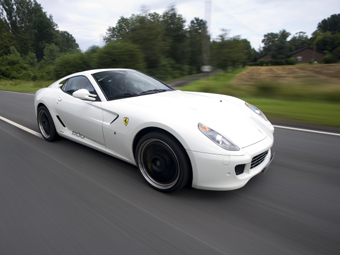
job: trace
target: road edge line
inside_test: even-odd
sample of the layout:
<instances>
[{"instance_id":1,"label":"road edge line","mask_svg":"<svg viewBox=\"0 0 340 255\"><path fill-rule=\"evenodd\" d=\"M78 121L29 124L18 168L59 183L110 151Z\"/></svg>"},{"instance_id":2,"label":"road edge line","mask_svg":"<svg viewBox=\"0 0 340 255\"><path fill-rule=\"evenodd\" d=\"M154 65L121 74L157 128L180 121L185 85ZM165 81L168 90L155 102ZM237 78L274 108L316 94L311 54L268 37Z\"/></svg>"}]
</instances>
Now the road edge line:
<instances>
[{"instance_id":1,"label":"road edge line","mask_svg":"<svg viewBox=\"0 0 340 255\"><path fill-rule=\"evenodd\" d=\"M27 132L40 138L43 138L41 134L35 131L28 128L17 123L5 118L1 116L0 115L0 120L4 121L14 126Z\"/></svg>"},{"instance_id":2,"label":"road edge line","mask_svg":"<svg viewBox=\"0 0 340 255\"><path fill-rule=\"evenodd\" d=\"M290 130L305 132L312 133L314 133L328 135L336 136L340 136L340 134L336 133L320 131L307 129L298 128L282 126L278 125L272 125L276 128L278 128Z\"/></svg>"}]
</instances>

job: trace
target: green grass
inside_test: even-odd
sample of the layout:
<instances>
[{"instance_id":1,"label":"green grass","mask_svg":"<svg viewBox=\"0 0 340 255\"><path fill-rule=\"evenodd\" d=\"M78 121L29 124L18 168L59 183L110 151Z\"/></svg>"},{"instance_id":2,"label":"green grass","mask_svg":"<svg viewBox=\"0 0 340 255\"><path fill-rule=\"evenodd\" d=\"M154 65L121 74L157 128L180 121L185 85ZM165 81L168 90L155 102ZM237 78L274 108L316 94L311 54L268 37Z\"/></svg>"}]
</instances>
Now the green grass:
<instances>
[{"instance_id":1,"label":"green grass","mask_svg":"<svg viewBox=\"0 0 340 255\"><path fill-rule=\"evenodd\" d=\"M275 99L263 98L247 97L243 97L242 99L254 105L263 111L267 117L271 120L276 120L308 124L312 125L316 125L340 128L340 103L316 102L298 101L294 101Z\"/></svg>"},{"instance_id":2,"label":"green grass","mask_svg":"<svg viewBox=\"0 0 340 255\"><path fill-rule=\"evenodd\" d=\"M216 93L223 93L224 90L230 88L231 86L231 80L239 73L246 69L244 68L242 69L238 69L233 72L226 72L205 78L197 80L187 85L180 88L181 90L192 91L200 91ZM233 88L234 90L237 88Z\"/></svg>"},{"instance_id":3,"label":"green grass","mask_svg":"<svg viewBox=\"0 0 340 255\"><path fill-rule=\"evenodd\" d=\"M242 99L256 106L264 112L269 119L276 120L325 126L340 128L340 88L324 88L318 84L314 84L309 82L296 84L278 84L274 82L254 83L253 86L238 86L232 83L233 78L245 69L239 69L233 72L223 73L207 78L195 81L179 89L189 91L199 91L223 94L234 96Z\"/></svg>"},{"instance_id":4,"label":"green grass","mask_svg":"<svg viewBox=\"0 0 340 255\"><path fill-rule=\"evenodd\" d=\"M48 81L31 81L13 80L0 80L0 90L12 91L23 92L34 92L41 88L49 86L52 82Z\"/></svg>"},{"instance_id":5,"label":"green grass","mask_svg":"<svg viewBox=\"0 0 340 255\"><path fill-rule=\"evenodd\" d=\"M167 83L175 81L184 79L186 78L198 76L204 74L202 73L197 73L199 74L194 74L181 77L177 78L170 79L168 80L164 80L163 82Z\"/></svg>"}]
</instances>

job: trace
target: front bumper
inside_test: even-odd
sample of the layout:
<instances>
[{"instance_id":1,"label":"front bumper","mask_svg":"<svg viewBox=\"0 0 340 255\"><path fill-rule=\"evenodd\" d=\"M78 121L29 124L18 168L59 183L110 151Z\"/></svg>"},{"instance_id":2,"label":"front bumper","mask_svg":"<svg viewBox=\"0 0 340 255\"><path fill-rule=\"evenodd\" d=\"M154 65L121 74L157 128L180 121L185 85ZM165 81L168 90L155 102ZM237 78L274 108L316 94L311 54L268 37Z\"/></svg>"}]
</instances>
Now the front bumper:
<instances>
[{"instance_id":1,"label":"front bumper","mask_svg":"<svg viewBox=\"0 0 340 255\"><path fill-rule=\"evenodd\" d=\"M271 148L273 144L273 140L267 138L260 142L248 147L242 149L242 154L238 155L220 155L197 152L187 150L188 154L191 160L193 172L193 178L192 187L199 189L212 190L234 190L242 187L253 177L263 171L267 170L269 165L273 159L274 155L271 151ZM268 152L261 163L251 168L252 159L256 156L267 151ZM237 174L235 168L239 165L244 165L242 173Z\"/></svg>"}]
</instances>

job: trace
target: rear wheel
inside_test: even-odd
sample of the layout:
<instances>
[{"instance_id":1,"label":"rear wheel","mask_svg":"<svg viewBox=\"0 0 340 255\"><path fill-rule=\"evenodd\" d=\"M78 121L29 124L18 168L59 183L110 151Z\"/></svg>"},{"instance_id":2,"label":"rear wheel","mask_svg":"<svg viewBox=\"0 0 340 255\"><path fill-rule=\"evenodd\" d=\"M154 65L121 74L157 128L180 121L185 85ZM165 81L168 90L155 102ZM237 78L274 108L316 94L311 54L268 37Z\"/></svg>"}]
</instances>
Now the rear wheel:
<instances>
[{"instance_id":1,"label":"rear wheel","mask_svg":"<svg viewBox=\"0 0 340 255\"><path fill-rule=\"evenodd\" d=\"M39 129L44 139L48 141L53 141L57 139L58 137L58 135L55 128L53 120L48 110L45 106L40 106L38 109L37 120Z\"/></svg>"},{"instance_id":2,"label":"rear wheel","mask_svg":"<svg viewBox=\"0 0 340 255\"><path fill-rule=\"evenodd\" d=\"M189 160L182 146L172 137L162 132L151 132L142 137L138 143L136 149L136 157L137 165L145 180L155 189L162 192L171 192L179 190L187 184L191 175L191 170Z\"/></svg>"}]
</instances>

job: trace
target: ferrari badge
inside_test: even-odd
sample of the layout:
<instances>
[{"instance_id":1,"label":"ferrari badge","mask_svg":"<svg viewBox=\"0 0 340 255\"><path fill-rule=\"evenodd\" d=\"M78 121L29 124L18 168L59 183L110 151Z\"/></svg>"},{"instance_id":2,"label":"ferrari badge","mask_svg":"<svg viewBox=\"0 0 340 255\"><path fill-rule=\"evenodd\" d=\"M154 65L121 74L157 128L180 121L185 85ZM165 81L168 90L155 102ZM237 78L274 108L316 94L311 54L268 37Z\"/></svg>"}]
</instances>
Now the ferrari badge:
<instances>
[{"instance_id":1,"label":"ferrari badge","mask_svg":"<svg viewBox=\"0 0 340 255\"><path fill-rule=\"evenodd\" d=\"M129 121L129 118L125 117L124 117L123 121L125 126L127 126Z\"/></svg>"}]
</instances>

